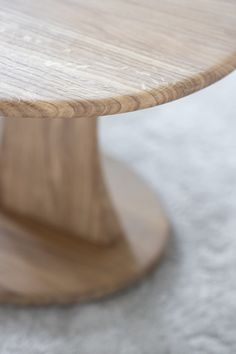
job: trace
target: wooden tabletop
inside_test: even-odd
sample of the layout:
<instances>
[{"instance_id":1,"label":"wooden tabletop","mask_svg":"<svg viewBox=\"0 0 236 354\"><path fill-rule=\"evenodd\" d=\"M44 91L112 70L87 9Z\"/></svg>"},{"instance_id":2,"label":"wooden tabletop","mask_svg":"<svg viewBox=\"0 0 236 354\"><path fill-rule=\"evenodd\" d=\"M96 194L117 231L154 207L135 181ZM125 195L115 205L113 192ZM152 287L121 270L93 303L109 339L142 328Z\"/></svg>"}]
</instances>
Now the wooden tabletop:
<instances>
[{"instance_id":1,"label":"wooden tabletop","mask_svg":"<svg viewBox=\"0 0 236 354\"><path fill-rule=\"evenodd\" d=\"M80 117L112 114L150 107L182 97L200 89L218 80L236 68L236 0L45 0L0 0L0 113L6 117Z\"/></svg>"}]
</instances>

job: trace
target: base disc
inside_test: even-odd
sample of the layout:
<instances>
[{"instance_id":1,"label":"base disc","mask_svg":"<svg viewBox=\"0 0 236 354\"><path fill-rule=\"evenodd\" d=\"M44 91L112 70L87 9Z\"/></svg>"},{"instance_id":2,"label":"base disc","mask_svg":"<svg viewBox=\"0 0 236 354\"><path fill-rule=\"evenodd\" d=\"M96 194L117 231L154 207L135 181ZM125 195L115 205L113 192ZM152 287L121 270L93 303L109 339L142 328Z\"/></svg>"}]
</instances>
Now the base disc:
<instances>
[{"instance_id":1,"label":"base disc","mask_svg":"<svg viewBox=\"0 0 236 354\"><path fill-rule=\"evenodd\" d=\"M152 192L143 181L123 164L107 158L104 166L113 201L119 216L123 231L123 235L120 240L108 246L97 246L67 234L8 215L1 214L0 219L0 302L22 304L45 304L77 302L96 298L113 293L133 283L154 267L162 254L167 240L168 232L168 223Z\"/></svg>"}]
</instances>

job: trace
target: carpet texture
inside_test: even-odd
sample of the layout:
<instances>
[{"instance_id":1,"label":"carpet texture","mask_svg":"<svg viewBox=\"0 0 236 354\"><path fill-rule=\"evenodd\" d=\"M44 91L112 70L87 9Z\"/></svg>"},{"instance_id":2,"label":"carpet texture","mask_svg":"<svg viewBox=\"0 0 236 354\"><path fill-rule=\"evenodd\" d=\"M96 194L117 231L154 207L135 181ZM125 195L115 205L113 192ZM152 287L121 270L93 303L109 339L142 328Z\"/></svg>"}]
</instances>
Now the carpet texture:
<instances>
[{"instance_id":1,"label":"carpet texture","mask_svg":"<svg viewBox=\"0 0 236 354\"><path fill-rule=\"evenodd\" d=\"M159 195L171 221L173 231L166 255L161 264L149 277L131 289L106 300L89 304L60 307L34 308L0 307L0 354L39 354L43 353L58 354L236 354L236 149L236 72L218 83L198 93L175 102L148 110L101 119L101 140L104 150L129 163L137 172L141 174Z\"/></svg>"}]
</instances>

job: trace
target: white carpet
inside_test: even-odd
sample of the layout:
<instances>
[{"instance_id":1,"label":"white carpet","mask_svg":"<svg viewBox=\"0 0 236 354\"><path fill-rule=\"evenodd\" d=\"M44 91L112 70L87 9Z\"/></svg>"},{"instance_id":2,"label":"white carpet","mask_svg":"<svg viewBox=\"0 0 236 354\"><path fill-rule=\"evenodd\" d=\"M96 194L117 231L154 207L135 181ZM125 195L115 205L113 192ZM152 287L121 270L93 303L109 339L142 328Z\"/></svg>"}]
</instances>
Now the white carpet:
<instances>
[{"instance_id":1,"label":"white carpet","mask_svg":"<svg viewBox=\"0 0 236 354\"><path fill-rule=\"evenodd\" d=\"M160 266L150 277L134 288L108 300L86 305L48 308L28 308L0 307L0 354L37 354L42 353L61 354L236 354L236 154L236 72L215 85L189 97L152 109L119 116L102 118L101 138L104 149L127 162L147 180L160 195L173 226L173 232L166 257Z\"/></svg>"}]
</instances>

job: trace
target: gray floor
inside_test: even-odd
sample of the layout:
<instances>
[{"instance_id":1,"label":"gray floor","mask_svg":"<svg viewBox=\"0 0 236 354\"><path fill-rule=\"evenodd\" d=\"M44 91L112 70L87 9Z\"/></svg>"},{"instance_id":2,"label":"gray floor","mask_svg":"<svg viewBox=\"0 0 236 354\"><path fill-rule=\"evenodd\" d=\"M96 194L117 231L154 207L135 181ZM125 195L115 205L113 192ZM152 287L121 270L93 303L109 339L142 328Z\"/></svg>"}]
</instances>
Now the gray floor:
<instances>
[{"instance_id":1,"label":"gray floor","mask_svg":"<svg viewBox=\"0 0 236 354\"><path fill-rule=\"evenodd\" d=\"M130 163L159 194L172 222L173 232L166 257L159 268L150 277L134 288L108 300L87 305L34 309L7 307L0 307L0 353L7 353L104 354L231 354L236 352L236 152L236 72L215 85L189 97L152 109L121 116L102 118L101 141L105 150Z\"/></svg>"}]
</instances>

